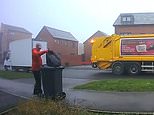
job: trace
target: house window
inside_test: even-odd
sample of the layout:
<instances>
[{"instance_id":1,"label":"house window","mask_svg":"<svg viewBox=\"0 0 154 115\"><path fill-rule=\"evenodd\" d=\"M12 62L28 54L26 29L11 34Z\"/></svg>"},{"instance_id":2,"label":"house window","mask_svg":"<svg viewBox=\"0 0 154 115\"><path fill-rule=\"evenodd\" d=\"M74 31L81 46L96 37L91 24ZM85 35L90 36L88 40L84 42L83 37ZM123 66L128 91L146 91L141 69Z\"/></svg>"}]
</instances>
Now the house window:
<instances>
[{"instance_id":1,"label":"house window","mask_svg":"<svg viewBox=\"0 0 154 115\"><path fill-rule=\"evenodd\" d=\"M8 33L11 35L15 35L15 33L13 32Z\"/></svg>"},{"instance_id":2,"label":"house window","mask_svg":"<svg viewBox=\"0 0 154 115\"><path fill-rule=\"evenodd\" d=\"M59 44L59 40L56 40L57 44Z\"/></svg>"},{"instance_id":3,"label":"house window","mask_svg":"<svg viewBox=\"0 0 154 115\"><path fill-rule=\"evenodd\" d=\"M122 32L124 33L120 33L120 35L129 35L133 33L130 32Z\"/></svg>"},{"instance_id":4,"label":"house window","mask_svg":"<svg viewBox=\"0 0 154 115\"><path fill-rule=\"evenodd\" d=\"M125 25L126 24L134 24L134 16L132 15L125 15L121 16L121 23Z\"/></svg>"},{"instance_id":5,"label":"house window","mask_svg":"<svg viewBox=\"0 0 154 115\"><path fill-rule=\"evenodd\" d=\"M65 43L65 46L67 46L67 41L63 42Z\"/></svg>"},{"instance_id":6,"label":"house window","mask_svg":"<svg viewBox=\"0 0 154 115\"><path fill-rule=\"evenodd\" d=\"M131 21L131 17L123 17L122 20L124 22L130 22Z\"/></svg>"},{"instance_id":7,"label":"house window","mask_svg":"<svg viewBox=\"0 0 154 115\"><path fill-rule=\"evenodd\" d=\"M62 40L60 40L60 44L62 44Z\"/></svg>"},{"instance_id":8,"label":"house window","mask_svg":"<svg viewBox=\"0 0 154 115\"><path fill-rule=\"evenodd\" d=\"M70 53L70 55L75 55L75 53Z\"/></svg>"},{"instance_id":9,"label":"house window","mask_svg":"<svg viewBox=\"0 0 154 115\"><path fill-rule=\"evenodd\" d=\"M147 34L145 33L139 33L142 34Z\"/></svg>"},{"instance_id":10,"label":"house window","mask_svg":"<svg viewBox=\"0 0 154 115\"><path fill-rule=\"evenodd\" d=\"M75 47L75 43L73 41L72 45L74 49Z\"/></svg>"}]
</instances>

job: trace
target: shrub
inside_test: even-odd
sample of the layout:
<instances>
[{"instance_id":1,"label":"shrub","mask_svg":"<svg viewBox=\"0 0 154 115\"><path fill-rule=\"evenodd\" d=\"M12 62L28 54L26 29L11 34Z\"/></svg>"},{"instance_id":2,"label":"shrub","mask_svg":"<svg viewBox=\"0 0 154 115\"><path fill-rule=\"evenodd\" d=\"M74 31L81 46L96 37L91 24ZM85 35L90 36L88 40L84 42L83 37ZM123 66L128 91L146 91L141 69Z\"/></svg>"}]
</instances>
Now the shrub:
<instances>
[{"instance_id":1,"label":"shrub","mask_svg":"<svg viewBox=\"0 0 154 115\"><path fill-rule=\"evenodd\" d=\"M45 100L41 99L42 100L34 99L29 101L28 101L24 103L20 103L17 108L17 109L7 114L10 115L90 115L87 111L78 107L76 108L70 108L67 103L61 102L63 101L57 102L49 100Z\"/></svg>"}]
</instances>

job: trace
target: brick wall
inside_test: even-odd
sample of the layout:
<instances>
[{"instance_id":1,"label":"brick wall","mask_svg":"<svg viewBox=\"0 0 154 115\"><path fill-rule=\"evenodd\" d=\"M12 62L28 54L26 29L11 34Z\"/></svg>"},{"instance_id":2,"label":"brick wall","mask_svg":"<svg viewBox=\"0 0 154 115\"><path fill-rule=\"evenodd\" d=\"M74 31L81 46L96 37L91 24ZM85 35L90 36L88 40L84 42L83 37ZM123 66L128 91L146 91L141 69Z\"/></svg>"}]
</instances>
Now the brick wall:
<instances>
[{"instance_id":1,"label":"brick wall","mask_svg":"<svg viewBox=\"0 0 154 115\"><path fill-rule=\"evenodd\" d=\"M115 34L120 34L125 33L128 34L126 33L131 34L154 34L154 25L135 25L137 26L133 25L135 26L115 26Z\"/></svg>"},{"instance_id":2,"label":"brick wall","mask_svg":"<svg viewBox=\"0 0 154 115\"><path fill-rule=\"evenodd\" d=\"M92 47L90 41L92 39L88 39L84 44L84 61L89 62L91 59L91 51Z\"/></svg>"},{"instance_id":3,"label":"brick wall","mask_svg":"<svg viewBox=\"0 0 154 115\"><path fill-rule=\"evenodd\" d=\"M71 55L64 55L60 56L62 64L63 65L67 66L68 65L81 65L82 63L82 56L80 55L73 56Z\"/></svg>"}]
</instances>

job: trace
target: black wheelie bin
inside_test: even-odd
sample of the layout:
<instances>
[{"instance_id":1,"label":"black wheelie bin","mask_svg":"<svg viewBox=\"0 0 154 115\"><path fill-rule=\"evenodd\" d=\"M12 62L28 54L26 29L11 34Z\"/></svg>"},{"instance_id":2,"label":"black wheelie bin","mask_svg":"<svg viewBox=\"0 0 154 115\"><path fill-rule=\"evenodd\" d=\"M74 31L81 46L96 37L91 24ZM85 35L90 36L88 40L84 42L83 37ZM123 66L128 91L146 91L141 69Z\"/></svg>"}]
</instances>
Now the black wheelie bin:
<instances>
[{"instance_id":1,"label":"black wheelie bin","mask_svg":"<svg viewBox=\"0 0 154 115\"><path fill-rule=\"evenodd\" d=\"M42 68L42 81L43 85L44 95L46 98L55 99L64 99L66 96L65 92L63 92L62 81L62 72L64 68L65 67L61 66L61 62L57 55L52 51L51 51L47 53L46 57L47 65L43 67Z\"/></svg>"}]
</instances>

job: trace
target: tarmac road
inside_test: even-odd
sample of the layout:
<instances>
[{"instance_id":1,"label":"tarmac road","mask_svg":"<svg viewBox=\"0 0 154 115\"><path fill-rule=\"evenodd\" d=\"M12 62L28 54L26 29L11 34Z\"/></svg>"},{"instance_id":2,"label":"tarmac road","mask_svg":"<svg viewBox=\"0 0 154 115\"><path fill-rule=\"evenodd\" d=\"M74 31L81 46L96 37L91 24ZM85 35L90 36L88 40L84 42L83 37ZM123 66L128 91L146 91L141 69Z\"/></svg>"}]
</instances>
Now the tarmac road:
<instances>
[{"instance_id":1,"label":"tarmac road","mask_svg":"<svg viewBox=\"0 0 154 115\"><path fill-rule=\"evenodd\" d=\"M136 79L134 78L141 79L154 79L154 73L151 72L147 73L143 72L139 75L113 75L111 71L112 70L104 70L94 69L90 66L73 66L75 67L71 67L64 69L63 73L63 77L66 78L81 79L99 80L102 79L123 79L132 78Z\"/></svg>"},{"instance_id":2,"label":"tarmac road","mask_svg":"<svg viewBox=\"0 0 154 115\"><path fill-rule=\"evenodd\" d=\"M118 111L125 112L153 112L154 110L154 92L147 92L141 93L133 92L129 93L125 92L121 93L119 92L101 92L91 91L81 90L83 91L73 89L74 86L82 84L98 79L110 79L129 78L127 77L134 78L138 78L138 77L147 79L154 79L154 75L152 74L145 74L138 76L116 76L112 75L110 71L103 71L92 69L91 70L89 66L82 67L76 67L68 68L64 69L63 74L63 88L67 95L66 100L72 104L81 106L86 107L92 109L96 109L106 111L113 111L120 112ZM2 91L6 91L12 94L14 94L23 97L32 97L32 92L33 88L34 80L33 78L29 79L25 79L11 80L0 79L0 90Z\"/></svg>"}]
</instances>

